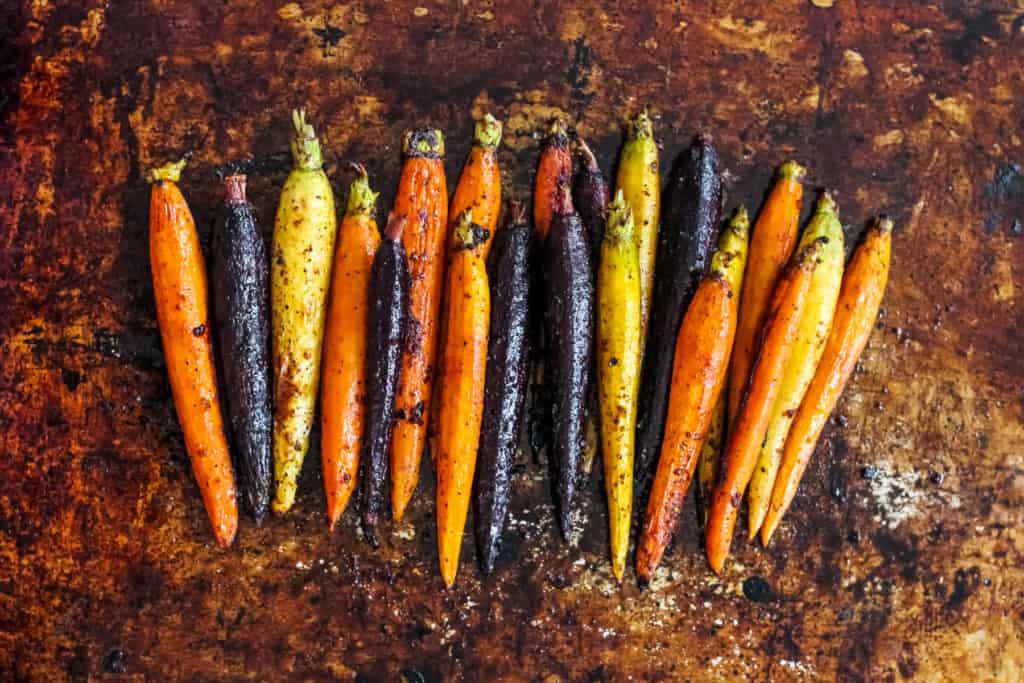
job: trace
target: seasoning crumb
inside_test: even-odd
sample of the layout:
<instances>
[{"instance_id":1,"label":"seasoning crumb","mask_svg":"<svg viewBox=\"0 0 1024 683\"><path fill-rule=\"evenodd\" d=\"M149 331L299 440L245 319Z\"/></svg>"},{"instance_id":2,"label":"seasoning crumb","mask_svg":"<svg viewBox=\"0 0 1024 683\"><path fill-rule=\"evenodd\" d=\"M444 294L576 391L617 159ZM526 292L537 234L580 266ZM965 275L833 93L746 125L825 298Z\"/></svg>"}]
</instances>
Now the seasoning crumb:
<instances>
[{"instance_id":1,"label":"seasoning crumb","mask_svg":"<svg viewBox=\"0 0 1024 683\"><path fill-rule=\"evenodd\" d=\"M430 11L425 7L419 6L414 8L413 12L414 16L419 17L424 17L428 15Z\"/></svg>"}]
</instances>

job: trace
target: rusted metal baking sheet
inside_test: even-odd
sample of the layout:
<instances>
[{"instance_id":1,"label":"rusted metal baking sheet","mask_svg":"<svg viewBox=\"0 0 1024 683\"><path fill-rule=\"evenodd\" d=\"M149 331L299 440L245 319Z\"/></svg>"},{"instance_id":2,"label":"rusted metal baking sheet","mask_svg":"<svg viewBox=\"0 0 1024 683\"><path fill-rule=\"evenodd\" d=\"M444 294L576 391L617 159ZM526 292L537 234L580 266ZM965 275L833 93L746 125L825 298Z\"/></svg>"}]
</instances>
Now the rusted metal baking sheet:
<instances>
[{"instance_id":1,"label":"rusted metal baking sheet","mask_svg":"<svg viewBox=\"0 0 1024 683\"><path fill-rule=\"evenodd\" d=\"M11 0L0 7L0 678L6 680L98 680L117 670L130 680L397 680L694 680L1020 681L1024 664L1024 421L1024 170L1024 6L1019 2L883 2L823 0L763 3L543 2L322 2ZM437 573L429 464L407 523L390 528L379 551L357 541L351 510L334 536L327 533L317 451L310 452L295 510L259 529L244 521L235 548L215 547L176 423L158 339L147 255L147 166L193 151L183 186L205 238L220 193L211 169L226 159L253 156L266 161L267 173L250 181L250 194L268 231L284 171L289 109L301 104L318 124L337 191L345 185L339 162L356 158L367 165L387 207L398 176L400 132L428 121L447 131L452 182L468 147L472 117L490 110L507 123L501 154L508 196L527 198L539 129L552 114L566 115L596 145L605 168L613 165L623 114L650 107L667 165L698 130L713 133L727 171L728 205L760 205L775 165L792 156L810 166L809 186L835 189L851 244L871 214L886 211L897 220L892 277L877 329L820 447L794 506L767 552L739 541L723 578L712 576L701 551L692 509L651 591L610 580L600 478L589 483L587 532L579 550L558 542L544 465L524 455L517 475L507 547L494 577L480 579L468 535L457 586L446 594Z\"/></svg>"}]
</instances>

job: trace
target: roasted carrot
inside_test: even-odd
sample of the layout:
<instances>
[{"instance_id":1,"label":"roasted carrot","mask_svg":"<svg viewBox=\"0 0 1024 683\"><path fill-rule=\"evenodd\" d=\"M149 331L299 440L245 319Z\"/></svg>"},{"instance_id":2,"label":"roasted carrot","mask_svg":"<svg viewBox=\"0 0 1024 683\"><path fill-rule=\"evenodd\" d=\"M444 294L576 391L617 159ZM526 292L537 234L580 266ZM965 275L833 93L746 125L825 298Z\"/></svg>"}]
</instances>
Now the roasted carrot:
<instances>
[{"instance_id":1,"label":"roasted carrot","mask_svg":"<svg viewBox=\"0 0 1024 683\"><path fill-rule=\"evenodd\" d=\"M493 247L488 265L491 305L484 405L474 489L475 536L479 563L484 573L489 574L495 566L506 521L512 478L512 468L517 452L523 421L530 344L529 319L531 237L524 205L511 202L509 224L491 239Z\"/></svg>"},{"instance_id":2,"label":"roasted carrot","mask_svg":"<svg viewBox=\"0 0 1024 683\"><path fill-rule=\"evenodd\" d=\"M150 257L158 323L174 402L195 476L217 541L222 546L230 546L235 536L238 518L235 482L221 411L208 315L208 290L206 269L192 214L177 185L185 161L152 170L147 176L152 184L150 208Z\"/></svg>"},{"instance_id":3,"label":"roasted carrot","mask_svg":"<svg viewBox=\"0 0 1024 683\"><path fill-rule=\"evenodd\" d=\"M551 230L544 248L544 327L547 335L548 363L545 379L551 381L553 437L551 461L557 481L555 487L559 523L564 539L575 544L576 499L580 484L582 459L585 443L585 419L587 387L593 367L592 362L594 327L594 284L590 266L589 243L585 229L573 206L568 185L562 184L557 190Z\"/></svg>"},{"instance_id":4,"label":"roasted carrot","mask_svg":"<svg viewBox=\"0 0 1024 683\"><path fill-rule=\"evenodd\" d=\"M448 214L447 193L443 162L444 144L442 131L434 129L418 129L406 133L403 143L404 164L395 199L394 212L408 221L402 239L408 260L410 273L409 314L402 358L390 462L392 514L397 522L401 520L418 483L421 458L426 442L432 386L434 382L439 313L441 304Z\"/></svg>"},{"instance_id":5,"label":"roasted carrot","mask_svg":"<svg viewBox=\"0 0 1024 683\"><path fill-rule=\"evenodd\" d=\"M601 247L600 264L597 277L597 364L601 418L602 452L610 534L610 549L613 572L617 580L622 581L628 547L631 522L633 489L633 468L637 394L640 368L640 293L639 262L632 214L620 190L610 206Z\"/></svg>"},{"instance_id":6,"label":"roasted carrot","mask_svg":"<svg viewBox=\"0 0 1024 683\"><path fill-rule=\"evenodd\" d=\"M692 297L703 278L716 243L721 215L722 190L718 156L709 135L698 135L689 149L681 153L674 164L664 191L660 227L658 233L654 284L644 353L638 404L636 450L636 496L641 500L647 494L661 448L679 326Z\"/></svg>"},{"instance_id":7,"label":"roasted carrot","mask_svg":"<svg viewBox=\"0 0 1024 683\"><path fill-rule=\"evenodd\" d=\"M472 222L472 209L467 209L459 216L452 246L452 257L447 277L447 337L443 343L444 371L440 385L438 451L436 456L437 484L437 526L440 569L446 586L452 586L456 575L465 523L468 512L480 434L483 408L490 313L490 298L485 261L483 257L484 244L489 238L488 230Z\"/></svg>"},{"instance_id":8,"label":"roasted carrot","mask_svg":"<svg viewBox=\"0 0 1024 683\"><path fill-rule=\"evenodd\" d=\"M793 161L788 161L779 168L774 186L756 222L751 238L749 275L744 278L739 319L730 367L727 415L730 428L735 424L741 400L758 348L759 337L767 309L780 274L792 254L797 240L805 169Z\"/></svg>"},{"instance_id":9,"label":"roasted carrot","mask_svg":"<svg viewBox=\"0 0 1024 683\"><path fill-rule=\"evenodd\" d=\"M706 526L708 513L713 490L718 478L721 454L724 447L727 389L723 389L713 411L707 437L702 445L697 466L697 481L696 500L699 520L702 528ZM737 310L739 310L739 293L742 288L742 279L745 274L746 264L749 248L749 240L745 239L743 243L743 249L738 251L735 257L742 260L737 272L740 278L731 284ZM749 235L749 219L745 207L741 206L734 213L727 230ZM728 374L725 386L728 387Z\"/></svg>"},{"instance_id":10,"label":"roasted carrot","mask_svg":"<svg viewBox=\"0 0 1024 683\"><path fill-rule=\"evenodd\" d=\"M620 156L616 184L616 188L624 193L627 205L631 208L636 228L641 288L641 339L646 339L653 287L660 206L658 146L654 138L652 122L645 110L627 124L626 137Z\"/></svg>"},{"instance_id":11,"label":"roasted carrot","mask_svg":"<svg viewBox=\"0 0 1024 683\"><path fill-rule=\"evenodd\" d=\"M501 204L501 181L496 150L501 141L502 123L489 114L475 123L473 142L455 190L448 212L449 222L447 244L453 244L458 218L467 209L472 209L475 223L488 230L491 237L483 245L483 255L486 260L497 225ZM437 422L428 423L429 450L433 459L437 451ZM442 298L438 336L442 340L446 338L446 320L444 316L446 305ZM443 377L443 353L438 353L437 375Z\"/></svg>"},{"instance_id":12,"label":"roasted carrot","mask_svg":"<svg viewBox=\"0 0 1024 683\"><path fill-rule=\"evenodd\" d=\"M713 495L705 538L708 558L713 569L720 573L729 550L737 512L753 471L779 389L783 372L793 350L793 343L803 312L812 277L819 262L823 241L816 241L799 253L786 270L776 289L764 325L763 339L732 431L729 436L721 464L722 475Z\"/></svg>"},{"instance_id":13,"label":"roasted carrot","mask_svg":"<svg viewBox=\"0 0 1024 683\"><path fill-rule=\"evenodd\" d=\"M496 230L501 206L501 178L497 154L497 149L500 144L502 133L502 124L489 113L475 124L473 142L452 198L449 213L449 217L458 217L467 209L471 209L474 222L487 230L493 236ZM485 259L489 253L491 246L491 238L483 244L483 255ZM449 239L453 239L453 224Z\"/></svg>"},{"instance_id":14,"label":"roasted carrot","mask_svg":"<svg viewBox=\"0 0 1024 683\"><path fill-rule=\"evenodd\" d=\"M273 233L271 260L271 305L275 403L274 409L274 454L276 490L272 508L278 515L287 512L294 503L298 475L308 449L320 374L321 352L336 231L336 219L333 192L322 167L321 149L312 126L306 122L304 111L293 112L294 136L291 145L293 167L282 190Z\"/></svg>"},{"instance_id":15,"label":"roasted carrot","mask_svg":"<svg viewBox=\"0 0 1024 683\"><path fill-rule=\"evenodd\" d=\"M748 238L747 221L734 221L720 238L718 250L712 258L710 271L696 291L680 326L675 352L665 435L648 503L641 537L638 543L636 565L638 578L642 585L649 582L674 531L703 443L707 437L715 408L722 394L738 315L737 291L743 274Z\"/></svg>"},{"instance_id":16,"label":"roasted carrot","mask_svg":"<svg viewBox=\"0 0 1024 683\"><path fill-rule=\"evenodd\" d=\"M767 511L773 487L781 461L784 444L793 418L812 379L828 338L841 284L845 254L843 233L835 202L826 192L818 201L814 217L804 231L797 248L801 249L822 237L825 241L821 253L821 263L816 269L811 282L804 311L795 337L792 355L784 370L779 391L755 468L747 491L748 505L748 538L752 540L761 526Z\"/></svg>"},{"instance_id":17,"label":"roasted carrot","mask_svg":"<svg viewBox=\"0 0 1024 683\"><path fill-rule=\"evenodd\" d=\"M399 379L402 344L408 318L409 273L406 256L401 240L406 224L405 218L391 213L371 266L367 318L365 429L359 457L362 525L367 541L377 547L376 526L384 509L389 450L395 421L395 402Z\"/></svg>"},{"instance_id":18,"label":"roasted carrot","mask_svg":"<svg viewBox=\"0 0 1024 683\"><path fill-rule=\"evenodd\" d=\"M891 245L892 221L883 216L873 222L847 268L842 284L837 308L826 347L812 381L801 403L786 440L781 466L776 479L768 512L761 529L761 540L766 546L792 501L825 423L832 412L870 336L885 290L889 269Z\"/></svg>"},{"instance_id":19,"label":"roasted carrot","mask_svg":"<svg viewBox=\"0 0 1024 683\"><path fill-rule=\"evenodd\" d=\"M340 240L334 256L333 273L324 344L321 405L321 452L328 521L332 530L344 511L357 484L359 457L364 431L366 392L366 375L367 317L373 261L380 242L374 211L377 194L370 188L366 168L354 164L356 177L351 184L346 212L340 227Z\"/></svg>"},{"instance_id":20,"label":"roasted carrot","mask_svg":"<svg viewBox=\"0 0 1024 683\"><path fill-rule=\"evenodd\" d=\"M589 238L591 258L591 270L596 283L599 258L605 227L609 198L609 188L595 156L582 138L575 138L576 153L580 156L581 163L573 178L573 201L580 218L587 230ZM585 431L586 440L582 466L583 475L589 477L599 449L600 439L598 425L599 405L597 383L597 373L595 367L588 390Z\"/></svg>"},{"instance_id":21,"label":"roasted carrot","mask_svg":"<svg viewBox=\"0 0 1024 683\"><path fill-rule=\"evenodd\" d=\"M246 175L234 174L225 178L226 198L212 229L210 278L212 287L213 319L225 399L225 407L238 473L238 490L245 506L259 527L269 510L273 479L269 288L269 265L264 241L257 226L254 209L245 199Z\"/></svg>"},{"instance_id":22,"label":"roasted carrot","mask_svg":"<svg viewBox=\"0 0 1024 683\"><path fill-rule=\"evenodd\" d=\"M572 175L572 160L569 148L569 142L564 123L559 119L554 119L551 124L547 135L542 142L534 186L534 228L539 243L545 241L549 233L557 199L558 187L562 185L569 186Z\"/></svg>"}]
</instances>

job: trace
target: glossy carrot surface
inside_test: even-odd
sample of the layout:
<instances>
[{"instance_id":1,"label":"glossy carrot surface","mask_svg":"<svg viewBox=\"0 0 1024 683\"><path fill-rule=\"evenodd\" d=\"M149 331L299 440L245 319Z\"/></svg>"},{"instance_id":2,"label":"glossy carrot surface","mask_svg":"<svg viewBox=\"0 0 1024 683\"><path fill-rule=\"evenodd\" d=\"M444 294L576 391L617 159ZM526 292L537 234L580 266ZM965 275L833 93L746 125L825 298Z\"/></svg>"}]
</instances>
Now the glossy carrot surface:
<instances>
[{"instance_id":1,"label":"glossy carrot surface","mask_svg":"<svg viewBox=\"0 0 1024 683\"><path fill-rule=\"evenodd\" d=\"M209 325L207 271L192 215L177 185L184 161L151 171L150 234L150 257L158 323L173 397L186 446L216 540L223 546L231 545L236 533L238 518L235 480L223 422Z\"/></svg>"}]
</instances>

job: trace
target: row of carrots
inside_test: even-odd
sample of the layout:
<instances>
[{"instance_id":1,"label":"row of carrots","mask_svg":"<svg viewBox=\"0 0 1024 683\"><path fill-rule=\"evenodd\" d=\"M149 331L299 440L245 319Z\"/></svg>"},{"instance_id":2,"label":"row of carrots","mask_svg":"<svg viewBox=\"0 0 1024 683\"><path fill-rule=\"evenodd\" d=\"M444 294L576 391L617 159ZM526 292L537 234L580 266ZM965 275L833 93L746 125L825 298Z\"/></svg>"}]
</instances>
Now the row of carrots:
<instances>
[{"instance_id":1,"label":"row of carrots","mask_svg":"<svg viewBox=\"0 0 1024 683\"><path fill-rule=\"evenodd\" d=\"M356 165L340 230L318 140L303 111L293 113L292 169L282 191L268 256L246 197L244 174L225 177L226 200L213 230L209 278L191 213L177 185L183 161L151 171L151 260L158 318L176 410L216 539L229 546L237 529L236 487L258 525L270 508L283 515L294 503L297 479L309 444L317 395L321 396L321 450L328 517L332 530L359 486L361 525L366 538L376 546L376 529L387 508L401 521L418 483L421 455L428 443L436 475L439 561L446 586L454 582L472 496L478 557L484 572L492 571L500 548L528 390L549 404L558 526L570 541L577 532L577 494L600 450L608 503L612 571L620 581L625 573L634 501L647 501L635 558L638 581L649 582L673 534L694 473L710 565L722 571L742 500L747 497L749 536L767 544L791 502L825 423L870 336L888 277L892 222L882 216L871 223L847 267L837 206L828 192L819 197L811 222L799 233L804 169L794 162L783 163L752 232L745 208L739 207L721 231L722 191L718 157L709 137L699 135L673 166L662 194L657 144L646 112L629 122L613 193L588 145L555 121L542 142L534 185L532 227L521 204L512 202L501 230L500 123L488 114L476 124L473 143L449 206L443 163L444 135L434 128L409 131L403 141L404 162L392 212L381 231L374 218L376 199L364 168Z\"/></svg>"}]
</instances>

